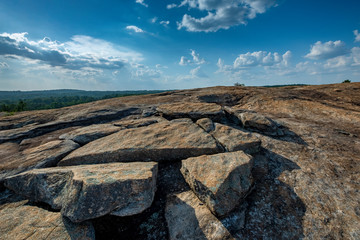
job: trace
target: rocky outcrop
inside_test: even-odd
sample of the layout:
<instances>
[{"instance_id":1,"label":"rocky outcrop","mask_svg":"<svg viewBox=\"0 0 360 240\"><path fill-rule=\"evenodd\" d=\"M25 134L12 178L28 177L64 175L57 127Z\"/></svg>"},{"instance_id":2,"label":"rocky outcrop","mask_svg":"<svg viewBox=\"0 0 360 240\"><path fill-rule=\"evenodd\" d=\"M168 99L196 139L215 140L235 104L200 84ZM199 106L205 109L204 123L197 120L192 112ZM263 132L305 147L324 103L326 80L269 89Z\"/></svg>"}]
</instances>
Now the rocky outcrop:
<instances>
[{"instance_id":1,"label":"rocky outcrop","mask_svg":"<svg viewBox=\"0 0 360 240\"><path fill-rule=\"evenodd\" d=\"M220 105L209 103L205 103L183 102L179 103L163 104L157 107L157 111L161 113L164 117L169 119L184 118L189 118L197 120L205 117L218 120L222 120L224 113Z\"/></svg>"},{"instance_id":2,"label":"rocky outcrop","mask_svg":"<svg viewBox=\"0 0 360 240\"><path fill-rule=\"evenodd\" d=\"M31 204L26 200L16 199L12 199L11 194L5 193L8 197L8 201L0 203L0 230L1 234L0 239L8 240L19 239L27 239L31 240L46 239L58 239L87 240L95 240L95 233L93 225L89 222L85 222L78 224L72 222L65 217L63 217L60 213L47 210Z\"/></svg>"},{"instance_id":3,"label":"rocky outcrop","mask_svg":"<svg viewBox=\"0 0 360 240\"><path fill-rule=\"evenodd\" d=\"M211 132L212 136L218 141L225 147L228 152L237 151L241 150L247 153L255 153L260 150L261 142L256 136L249 132L245 132L239 129L221 124L216 122L214 131Z\"/></svg>"},{"instance_id":4,"label":"rocky outcrop","mask_svg":"<svg viewBox=\"0 0 360 240\"><path fill-rule=\"evenodd\" d=\"M239 152L223 153L186 159L182 161L182 166L181 171L185 179L199 199L216 215L221 217L225 216L241 203L241 202L250 192L253 182L252 174L251 173L253 165L252 157L241 151Z\"/></svg>"},{"instance_id":5,"label":"rocky outcrop","mask_svg":"<svg viewBox=\"0 0 360 240\"><path fill-rule=\"evenodd\" d=\"M10 239L37 238L77 239L92 238L95 229L96 239L247 239L360 239L359 215L360 129L360 83L317 86L293 86L274 88L250 87L221 87L165 92L160 94L117 98L53 110L26 112L0 117L0 238ZM10 196L3 183L4 176L16 193L10 194L18 198L22 194L33 201L19 204ZM158 176L155 184L155 166L151 177L140 170L148 164L158 165ZM82 146L71 140L59 140L61 134L75 140L79 136L85 136L87 140L81 142ZM121 172L121 166L136 164ZM55 229L46 223L54 223Z\"/></svg>"},{"instance_id":6,"label":"rocky outcrop","mask_svg":"<svg viewBox=\"0 0 360 240\"><path fill-rule=\"evenodd\" d=\"M133 215L142 212L150 206L153 200L156 189L157 163L119 163L92 165L43 169L38 169L30 171L17 175L5 179L5 186L19 194L24 196L33 201L38 202L45 202L55 209L61 209L63 215L67 217L74 222L79 222L109 214L120 216L124 216Z\"/></svg>"},{"instance_id":7,"label":"rocky outcrop","mask_svg":"<svg viewBox=\"0 0 360 240\"><path fill-rule=\"evenodd\" d=\"M199 200L193 192L189 191L171 196L167 199L165 214L169 230L169 239L183 240L192 239L206 240L207 239L219 240L234 239L231 235L219 220L214 216L211 213Z\"/></svg>"},{"instance_id":8,"label":"rocky outcrop","mask_svg":"<svg viewBox=\"0 0 360 240\"><path fill-rule=\"evenodd\" d=\"M63 141L59 140L55 140L44 144L37 147L26 149L24 151L20 152L15 151L14 155L8 155L3 158L0 164L0 180L4 179L5 177L20 173L26 170L37 168L42 168L55 166L62 158L72 151L79 147L78 144L70 140ZM2 144L7 149L9 144Z\"/></svg>"},{"instance_id":9,"label":"rocky outcrop","mask_svg":"<svg viewBox=\"0 0 360 240\"><path fill-rule=\"evenodd\" d=\"M94 163L119 162L144 161L169 161L180 160L189 157L216 153L221 151L220 147L218 146L213 138L194 123L182 122L161 122L150 126L133 129L127 129L92 142L74 151L62 160L59 165L89 164Z\"/></svg>"}]
</instances>

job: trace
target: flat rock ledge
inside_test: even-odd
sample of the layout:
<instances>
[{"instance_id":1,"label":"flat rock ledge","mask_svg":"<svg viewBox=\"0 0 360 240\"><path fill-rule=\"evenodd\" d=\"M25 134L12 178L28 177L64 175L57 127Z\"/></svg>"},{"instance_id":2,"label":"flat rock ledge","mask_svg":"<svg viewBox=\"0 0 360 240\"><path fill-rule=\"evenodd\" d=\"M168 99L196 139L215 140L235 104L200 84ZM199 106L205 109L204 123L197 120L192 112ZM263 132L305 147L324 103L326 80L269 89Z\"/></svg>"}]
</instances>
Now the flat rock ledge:
<instances>
[{"instance_id":1,"label":"flat rock ledge","mask_svg":"<svg viewBox=\"0 0 360 240\"><path fill-rule=\"evenodd\" d=\"M96 218L110 213L119 216L128 216L140 213L149 207L152 203L156 191L157 163L151 162L142 163L136 162L131 163L118 163L91 165L85 165L69 167L62 167L43 169L36 169L17 175L5 179L5 186L17 193L26 197L30 200L37 202L45 202L55 209L61 209L62 214L74 222L81 222L90 219Z\"/></svg>"},{"instance_id":2,"label":"flat rock ledge","mask_svg":"<svg viewBox=\"0 0 360 240\"><path fill-rule=\"evenodd\" d=\"M166 204L165 215L168 226L170 240L186 240L190 239L205 240L209 239L214 240L229 240L233 238L229 232L224 226L195 195L192 191L187 191L175 195L169 196Z\"/></svg>"},{"instance_id":3,"label":"flat rock ledge","mask_svg":"<svg viewBox=\"0 0 360 240\"><path fill-rule=\"evenodd\" d=\"M60 166L84 164L88 164L112 162L157 161L155 162L166 161L172 161L181 160L190 157L222 152L222 148L218 145L213 137L207 133L196 124L187 122L162 122L139 128L127 129L94 141L74 151L59 162Z\"/></svg>"},{"instance_id":4,"label":"flat rock ledge","mask_svg":"<svg viewBox=\"0 0 360 240\"><path fill-rule=\"evenodd\" d=\"M215 215L221 217L225 216L241 203L242 200L248 195L253 183L253 178L251 172L253 165L253 158L241 151L236 152L225 153L191 158L182 161L181 171L186 181L197 196Z\"/></svg>"}]
</instances>

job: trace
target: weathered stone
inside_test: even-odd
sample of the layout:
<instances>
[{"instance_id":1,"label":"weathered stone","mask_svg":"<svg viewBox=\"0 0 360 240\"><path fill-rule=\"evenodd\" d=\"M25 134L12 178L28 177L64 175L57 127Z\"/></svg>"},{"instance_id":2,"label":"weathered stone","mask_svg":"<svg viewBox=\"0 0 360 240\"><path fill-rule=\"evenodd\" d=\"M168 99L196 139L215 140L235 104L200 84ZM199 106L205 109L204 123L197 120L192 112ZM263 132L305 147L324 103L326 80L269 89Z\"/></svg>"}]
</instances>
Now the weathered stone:
<instances>
[{"instance_id":1,"label":"weathered stone","mask_svg":"<svg viewBox=\"0 0 360 240\"><path fill-rule=\"evenodd\" d=\"M128 120L123 120L114 122L113 124L118 127L127 128L135 128L147 126L149 125L163 121L166 121L166 119L159 117L151 117L149 118L144 118Z\"/></svg>"},{"instance_id":2,"label":"weathered stone","mask_svg":"<svg viewBox=\"0 0 360 240\"><path fill-rule=\"evenodd\" d=\"M165 214L166 219L169 231L169 236L170 240L185 240L192 239L205 240L210 239L215 240L234 239L231 235L219 220L203 205L192 191L185 192L170 196L167 200Z\"/></svg>"},{"instance_id":3,"label":"weathered stone","mask_svg":"<svg viewBox=\"0 0 360 240\"><path fill-rule=\"evenodd\" d=\"M246 128L253 129L265 134L273 136L283 136L284 134L283 130L280 127L281 125L275 121L265 116L258 113L242 109L234 109L229 107L225 107L225 111L226 111L231 114L238 118L244 128Z\"/></svg>"},{"instance_id":4,"label":"weathered stone","mask_svg":"<svg viewBox=\"0 0 360 240\"><path fill-rule=\"evenodd\" d=\"M250 154L258 152L260 150L261 142L256 136L249 132L245 132L235 128L218 123L215 123L215 130L211 133L215 139L221 143L225 147L227 151L237 151L241 150L245 152Z\"/></svg>"},{"instance_id":5,"label":"weathered stone","mask_svg":"<svg viewBox=\"0 0 360 240\"><path fill-rule=\"evenodd\" d=\"M201 118L203 119L199 119L196 123L201 127L207 132L209 133L210 132L214 130L215 128L215 126L213 122L210 118Z\"/></svg>"},{"instance_id":6,"label":"weathered stone","mask_svg":"<svg viewBox=\"0 0 360 240\"><path fill-rule=\"evenodd\" d=\"M253 180L251 172L253 165L252 157L239 150L238 152L223 153L213 155L190 158L182 161L182 166L181 171L185 179L191 188L201 201L205 203L208 208L217 216L224 216L236 207L247 195L251 189L253 182Z\"/></svg>"},{"instance_id":7,"label":"weathered stone","mask_svg":"<svg viewBox=\"0 0 360 240\"><path fill-rule=\"evenodd\" d=\"M215 104L211 103L205 103L183 102L178 102L180 103L163 104L157 107L157 111L161 113L165 118L172 118L170 119L179 118L183 118L200 119L206 117L219 120L225 115L220 105Z\"/></svg>"},{"instance_id":8,"label":"weathered stone","mask_svg":"<svg viewBox=\"0 0 360 240\"><path fill-rule=\"evenodd\" d=\"M73 131L64 134L59 136L59 139L67 140L71 140L82 145L83 145L96 139L101 138L114 133L122 129L112 124L95 124L85 127L79 128Z\"/></svg>"},{"instance_id":9,"label":"weathered stone","mask_svg":"<svg viewBox=\"0 0 360 240\"><path fill-rule=\"evenodd\" d=\"M55 166L62 158L75 149L79 147L79 145L70 140L61 141L59 140L55 140L39 146L37 147L26 149L21 152L15 150L19 147L15 144L7 143L1 144L5 146L12 145L11 148L15 148L11 151L14 153L0 159L0 180L6 177L17 174L30 169L38 168L42 168Z\"/></svg>"},{"instance_id":10,"label":"weathered stone","mask_svg":"<svg viewBox=\"0 0 360 240\"><path fill-rule=\"evenodd\" d=\"M84 146L73 152L62 160L58 165L70 165L96 163L115 162L148 161L172 161L205 154L213 154L221 151L220 147L218 146L213 138L194 123L180 122L160 122L162 123L153 124L149 126L135 129L126 129L98 140L91 142Z\"/></svg>"},{"instance_id":11,"label":"weathered stone","mask_svg":"<svg viewBox=\"0 0 360 240\"><path fill-rule=\"evenodd\" d=\"M33 206L26 200L18 200L16 201L6 201L0 205L0 232L1 234L0 239L4 240L25 239L33 240L44 239L50 239L59 240L57 239L88 240L95 239L95 232L91 222L85 222L77 224L72 222L58 212L51 212L39 207Z\"/></svg>"},{"instance_id":12,"label":"weathered stone","mask_svg":"<svg viewBox=\"0 0 360 240\"><path fill-rule=\"evenodd\" d=\"M36 169L5 179L5 186L14 191L36 202L46 202L55 209L61 209L63 215L75 222L79 222L105 215L110 213L119 216L124 216L133 215L141 212L150 206L153 200L156 188L157 164L152 162L142 163L135 162L133 163L119 163L92 165L85 165L70 167L63 167L44 169Z\"/></svg>"}]
</instances>

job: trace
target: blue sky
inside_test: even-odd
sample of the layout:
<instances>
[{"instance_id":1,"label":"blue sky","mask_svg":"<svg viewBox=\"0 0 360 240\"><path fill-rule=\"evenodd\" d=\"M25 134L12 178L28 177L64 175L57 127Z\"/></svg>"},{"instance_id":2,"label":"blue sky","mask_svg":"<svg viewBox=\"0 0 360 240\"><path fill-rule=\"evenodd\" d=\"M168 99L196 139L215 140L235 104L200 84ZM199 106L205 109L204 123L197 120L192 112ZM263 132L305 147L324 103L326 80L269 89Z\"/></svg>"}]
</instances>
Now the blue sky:
<instances>
[{"instance_id":1,"label":"blue sky","mask_svg":"<svg viewBox=\"0 0 360 240\"><path fill-rule=\"evenodd\" d=\"M356 0L333 1L309 0L168 0L164 1L136 0L111 1L107 0L65 0L61 1L47 0L0 0L0 90L35 90L69 88L92 90L172 89L180 89L221 85L232 85L237 82L250 86L285 84L316 84L337 83L347 79L360 82L360 1Z\"/></svg>"}]
</instances>

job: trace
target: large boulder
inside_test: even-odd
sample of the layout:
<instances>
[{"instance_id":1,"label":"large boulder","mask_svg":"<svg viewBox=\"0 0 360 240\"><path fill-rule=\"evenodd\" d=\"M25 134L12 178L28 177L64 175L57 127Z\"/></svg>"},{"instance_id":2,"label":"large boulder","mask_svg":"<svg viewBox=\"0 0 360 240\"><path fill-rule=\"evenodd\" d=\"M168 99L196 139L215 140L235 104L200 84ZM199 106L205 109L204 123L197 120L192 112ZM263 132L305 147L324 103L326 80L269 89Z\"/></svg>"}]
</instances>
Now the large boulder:
<instances>
[{"instance_id":1,"label":"large boulder","mask_svg":"<svg viewBox=\"0 0 360 240\"><path fill-rule=\"evenodd\" d=\"M95 239L95 233L93 225L89 222L78 223L74 223L65 217L60 214L62 213L49 211L43 208L31 205L27 200L19 200L15 201L8 201L0 205L0 230L1 234L0 239L4 240L25 239L31 240L46 239L60 240L64 239L81 240L90 240Z\"/></svg>"},{"instance_id":2,"label":"large boulder","mask_svg":"<svg viewBox=\"0 0 360 240\"><path fill-rule=\"evenodd\" d=\"M216 240L234 239L229 232L224 226L200 201L192 191L185 192L169 196L166 204L165 215L168 227L170 240L186 240L190 239L205 240L209 239Z\"/></svg>"},{"instance_id":3,"label":"large boulder","mask_svg":"<svg viewBox=\"0 0 360 240\"><path fill-rule=\"evenodd\" d=\"M55 140L41 145L33 148L29 148L22 151L18 151L18 147L16 143L4 143L0 145L0 156L3 151L4 155L0 160L0 181L6 177L17 174L30 169L39 168L51 167L56 166L59 161L68 154L80 146L76 143L70 140L60 141L62 140Z\"/></svg>"},{"instance_id":4,"label":"large boulder","mask_svg":"<svg viewBox=\"0 0 360 240\"><path fill-rule=\"evenodd\" d=\"M85 165L70 167L61 167L45 169L39 169L33 170L17 175L5 179L5 186L19 194L26 196L29 199L36 202L44 202L49 204L55 209L61 209L63 215L75 222L79 222L105 215L110 213L119 216L124 216L133 215L141 212L150 206L153 200L156 189L157 163L150 162L144 163L133 162L135 163L119 163L92 165Z\"/></svg>"},{"instance_id":5,"label":"large boulder","mask_svg":"<svg viewBox=\"0 0 360 240\"><path fill-rule=\"evenodd\" d=\"M184 122L160 122L149 126L133 129L126 129L98 140L91 142L75 151L70 154L61 161L58 165L69 165L112 162L151 161L172 161L205 154L213 154L221 151L221 149L211 135L208 134L194 123Z\"/></svg>"},{"instance_id":6,"label":"large boulder","mask_svg":"<svg viewBox=\"0 0 360 240\"><path fill-rule=\"evenodd\" d=\"M186 102L177 102L179 103L163 104L157 107L157 111L161 113L165 118L175 119L176 118L183 118L200 119L206 117L213 119L219 120L224 117L224 113L220 105L212 103L208 103Z\"/></svg>"},{"instance_id":7,"label":"large boulder","mask_svg":"<svg viewBox=\"0 0 360 240\"><path fill-rule=\"evenodd\" d=\"M59 136L59 139L67 140L71 140L82 145L86 144L87 143L114 133L119 131L122 128L112 125L114 124L96 124L85 127L79 128L73 131L63 134Z\"/></svg>"},{"instance_id":8,"label":"large boulder","mask_svg":"<svg viewBox=\"0 0 360 240\"><path fill-rule=\"evenodd\" d=\"M199 198L216 216L225 216L236 207L240 204L242 200L246 197L251 189L253 182L253 178L251 172L253 165L253 161L251 156L241 151L233 152L190 158L182 161L181 171L186 181L190 186L190 187Z\"/></svg>"},{"instance_id":9,"label":"large boulder","mask_svg":"<svg viewBox=\"0 0 360 240\"><path fill-rule=\"evenodd\" d=\"M258 131L259 132L267 135L276 136L283 136L285 132L281 129L281 125L277 122L265 116L258 113L242 109L232 108L228 107L224 107L225 111L234 116L237 121L245 128L247 128Z\"/></svg>"},{"instance_id":10,"label":"large boulder","mask_svg":"<svg viewBox=\"0 0 360 240\"><path fill-rule=\"evenodd\" d=\"M241 130L225 125L219 123L215 123L215 130L211 132L214 138L218 141L225 147L227 151L237 151L241 150L245 152L250 154L258 152L260 150L261 142L256 136L249 132L245 132Z\"/></svg>"}]
</instances>

